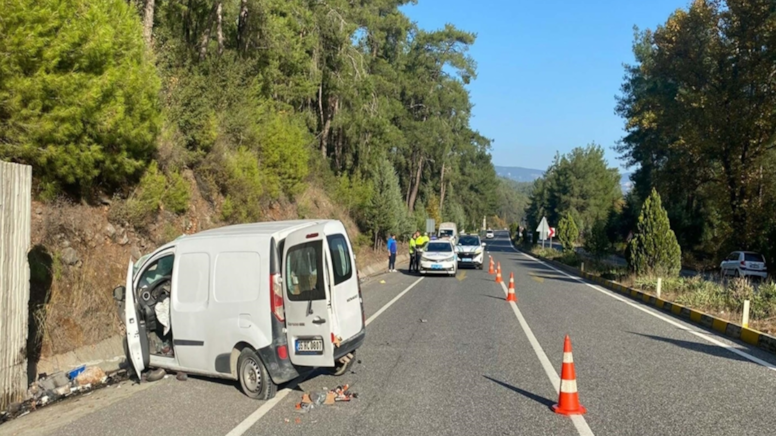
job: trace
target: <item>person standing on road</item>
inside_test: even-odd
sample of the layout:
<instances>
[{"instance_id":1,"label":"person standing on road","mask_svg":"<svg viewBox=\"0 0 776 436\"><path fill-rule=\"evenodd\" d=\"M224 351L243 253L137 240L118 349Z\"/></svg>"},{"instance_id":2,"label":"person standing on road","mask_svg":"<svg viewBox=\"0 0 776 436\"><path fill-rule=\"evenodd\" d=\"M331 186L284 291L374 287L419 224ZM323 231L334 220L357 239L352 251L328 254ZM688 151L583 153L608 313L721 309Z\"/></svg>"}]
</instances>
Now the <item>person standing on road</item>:
<instances>
[{"instance_id":1,"label":"person standing on road","mask_svg":"<svg viewBox=\"0 0 776 436\"><path fill-rule=\"evenodd\" d=\"M415 263L416 241L417 231L410 236L409 243L409 271L412 272L414 267L416 269Z\"/></svg>"},{"instance_id":2,"label":"person standing on road","mask_svg":"<svg viewBox=\"0 0 776 436\"><path fill-rule=\"evenodd\" d=\"M389 258L389 263L388 272L396 272L395 267L395 263L397 251L397 245L394 234L391 234L388 240L387 246L388 250Z\"/></svg>"}]
</instances>

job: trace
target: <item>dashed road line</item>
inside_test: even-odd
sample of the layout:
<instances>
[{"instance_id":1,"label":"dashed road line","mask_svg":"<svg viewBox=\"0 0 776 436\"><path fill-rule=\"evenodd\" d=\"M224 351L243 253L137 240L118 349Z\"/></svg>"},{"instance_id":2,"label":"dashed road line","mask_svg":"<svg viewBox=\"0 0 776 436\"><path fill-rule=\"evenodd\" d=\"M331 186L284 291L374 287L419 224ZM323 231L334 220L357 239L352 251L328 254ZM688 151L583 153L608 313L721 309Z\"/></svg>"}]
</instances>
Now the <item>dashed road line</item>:
<instances>
[{"instance_id":1,"label":"dashed road line","mask_svg":"<svg viewBox=\"0 0 776 436\"><path fill-rule=\"evenodd\" d=\"M296 389L298 385L304 381L307 376L304 376L291 382L283 389L277 392L274 398L266 402L229 432L226 436L241 436L260 420L264 416L268 413L290 393ZM374 314L366 320L365 324L367 326L419 283L424 277L419 278L393 299L387 303Z\"/></svg>"}]
</instances>

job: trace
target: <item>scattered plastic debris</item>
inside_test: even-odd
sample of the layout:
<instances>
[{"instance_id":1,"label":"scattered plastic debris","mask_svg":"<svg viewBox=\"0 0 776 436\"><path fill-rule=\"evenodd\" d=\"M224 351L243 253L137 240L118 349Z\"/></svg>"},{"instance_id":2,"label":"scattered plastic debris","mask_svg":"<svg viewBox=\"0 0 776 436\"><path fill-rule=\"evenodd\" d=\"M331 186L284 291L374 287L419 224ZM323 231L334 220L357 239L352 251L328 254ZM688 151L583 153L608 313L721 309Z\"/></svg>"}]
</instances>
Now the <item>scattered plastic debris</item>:
<instances>
[{"instance_id":1,"label":"scattered plastic debris","mask_svg":"<svg viewBox=\"0 0 776 436\"><path fill-rule=\"evenodd\" d=\"M385 280L381 280L380 283L380 284L384 284L387 282Z\"/></svg>"},{"instance_id":2,"label":"scattered plastic debris","mask_svg":"<svg viewBox=\"0 0 776 436\"><path fill-rule=\"evenodd\" d=\"M425 319L420 319L420 322L423 323L427 323L427 320Z\"/></svg>"},{"instance_id":3,"label":"scattered plastic debris","mask_svg":"<svg viewBox=\"0 0 776 436\"><path fill-rule=\"evenodd\" d=\"M350 391L349 389L349 385L346 384L331 390L325 390L309 393L304 393L300 402L295 405L295 409L301 413L306 413L317 407L324 405L332 405L338 402L348 402L352 399L358 398L358 394Z\"/></svg>"},{"instance_id":4,"label":"scattered plastic debris","mask_svg":"<svg viewBox=\"0 0 776 436\"><path fill-rule=\"evenodd\" d=\"M106 386L115 385L119 388L121 382L127 380L128 376L127 372L124 368L107 374L97 366L90 367L80 366L70 371L50 374L41 373L36 381L31 384L27 392L25 401L11 404L5 411L0 411L0 424L10 420L18 418L38 409L66 399L89 395L95 390Z\"/></svg>"},{"instance_id":5,"label":"scattered plastic debris","mask_svg":"<svg viewBox=\"0 0 776 436\"><path fill-rule=\"evenodd\" d=\"M187 374L183 372L178 372L176 376L176 379L179 381L186 381L188 378Z\"/></svg>"}]
</instances>

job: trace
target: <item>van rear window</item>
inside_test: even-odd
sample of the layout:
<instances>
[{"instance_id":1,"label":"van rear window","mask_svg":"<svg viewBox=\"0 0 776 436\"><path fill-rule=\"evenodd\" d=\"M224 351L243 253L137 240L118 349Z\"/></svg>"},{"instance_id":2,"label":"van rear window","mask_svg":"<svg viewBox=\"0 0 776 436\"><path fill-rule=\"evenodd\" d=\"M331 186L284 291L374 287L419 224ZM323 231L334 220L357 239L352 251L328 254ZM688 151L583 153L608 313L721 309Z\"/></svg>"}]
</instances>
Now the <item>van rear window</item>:
<instances>
[{"instance_id":1,"label":"van rear window","mask_svg":"<svg viewBox=\"0 0 776 436\"><path fill-rule=\"evenodd\" d=\"M322 300L326 298L324 286L323 265L323 244L320 240L306 243L295 246L289 249L285 263L286 273L285 275L286 279L288 298L292 301L301 301Z\"/></svg>"},{"instance_id":2,"label":"van rear window","mask_svg":"<svg viewBox=\"0 0 776 436\"><path fill-rule=\"evenodd\" d=\"M352 277L352 268L350 252L344 235L338 234L327 236L334 273L334 284L338 285L346 281Z\"/></svg>"}]
</instances>

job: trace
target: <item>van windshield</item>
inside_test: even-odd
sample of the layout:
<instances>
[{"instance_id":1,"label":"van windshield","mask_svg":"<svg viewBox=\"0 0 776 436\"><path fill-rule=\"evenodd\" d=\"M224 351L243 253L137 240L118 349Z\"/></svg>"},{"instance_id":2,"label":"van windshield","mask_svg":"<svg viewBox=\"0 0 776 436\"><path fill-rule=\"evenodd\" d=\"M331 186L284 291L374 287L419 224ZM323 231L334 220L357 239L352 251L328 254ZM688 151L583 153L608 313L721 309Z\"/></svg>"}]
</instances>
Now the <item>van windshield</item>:
<instances>
[{"instance_id":1,"label":"van windshield","mask_svg":"<svg viewBox=\"0 0 776 436\"><path fill-rule=\"evenodd\" d=\"M286 277L288 297L291 301L301 301L322 300L326 298L324 286L323 269L323 245L322 241L314 241L295 246L289 249L285 264L286 270L285 278Z\"/></svg>"},{"instance_id":2,"label":"van windshield","mask_svg":"<svg viewBox=\"0 0 776 436\"><path fill-rule=\"evenodd\" d=\"M439 231L439 236L442 237L452 237L454 233L452 229L445 229Z\"/></svg>"}]
</instances>

